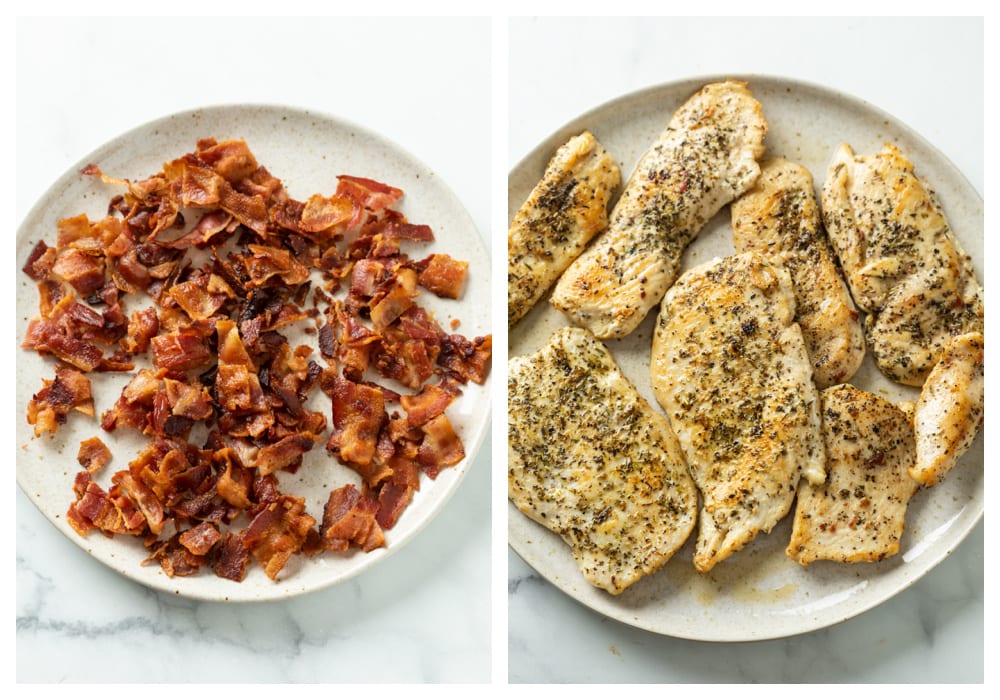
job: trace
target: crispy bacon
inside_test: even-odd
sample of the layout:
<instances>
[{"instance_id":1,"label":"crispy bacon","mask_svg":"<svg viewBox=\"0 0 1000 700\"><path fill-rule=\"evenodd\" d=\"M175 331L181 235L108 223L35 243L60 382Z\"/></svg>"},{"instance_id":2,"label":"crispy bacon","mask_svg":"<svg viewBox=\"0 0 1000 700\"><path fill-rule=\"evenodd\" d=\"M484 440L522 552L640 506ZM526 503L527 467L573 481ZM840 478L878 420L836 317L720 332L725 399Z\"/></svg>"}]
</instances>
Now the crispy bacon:
<instances>
[{"instance_id":1,"label":"crispy bacon","mask_svg":"<svg viewBox=\"0 0 1000 700\"><path fill-rule=\"evenodd\" d=\"M56 249L48 246L43 240L39 240L33 248L22 270L26 274L32 279L36 281L40 281L47 277L53 266L56 256Z\"/></svg>"},{"instance_id":2,"label":"crispy bacon","mask_svg":"<svg viewBox=\"0 0 1000 700\"><path fill-rule=\"evenodd\" d=\"M270 579L275 580L291 556L301 550L309 532L316 525L316 520L305 512L304 499L281 494L276 501L270 503L255 516L243 535L243 544L251 550L254 557Z\"/></svg>"},{"instance_id":3,"label":"crispy bacon","mask_svg":"<svg viewBox=\"0 0 1000 700\"><path fill-rule=\"evenodd\" d=\"M48 432L55 433L59 425L64 424L71 410L76 410L86 415L94 416L94 405L90 381L84 374L70 367L61 366L56 369L55 380L43 380L43 388L34 395L28 405L27 416L29 424L33 425L36 437Z\"/></svg>"},{"instance_id":4,"label":"crispy bacon","mask_svg":"<svg viewBox=\"0 0 1000 700\"><path fill-rule=\"evenodd\" d=\"M64 361L27 408L37 434L55 430L71 409L94 414L87 371L134 371L136 357L149 353L154 369L138 369L100 421L105 431L124 426L149 436L147 444L112 480L107 493L89 477L107 464L111 453L98 437L83 441L77 458L88 470L77 476L67 520L83 535L93 530L140 536L167 577L193 575L207 564L219 576L241 582L253 560L274 580L295 554L378 548L419 489L422 472L432 477L465 456L461 441L444 413L467 381L484 381L489 368L491 337L470 339L446 333L416 301L420 287L447 299L461 296L468 265L441 253L412 261L403 244L434 241L431 226L409 222L401 211L392 209L403 191L369 178L340 175L335 193L293 200L280 181L259 164L244 140L202 139L193 151L165 163L161 172L135 182L106 175L94 164L82 171L121 189L99 221L80 215L58 221L56 247L37 242L22 269L39 287L39 317L30 321L22 346ZM318 385L331 399L333 427L326 446L330 454L359 474L363 485L331 489L321 526L305 511L305 499L283 493L276 473L300 469L304 456L327 431L328 415L309 406L310 394ZM312 347L289 345L284 328L311 319L306 332L316 335L325 367L311 359ZM209 429L204 448L187 442L198 423ZM141 291L155 303L139 311L125 308ZM406 394L376 382L375 373L409 388ZM343 301L329 296L342 284L350 287ZM322 288L309 279L314 269L323 277ZM240 533L233 523L249 522Z\"/></svg>"},{"instance_id":5,"label":"crispy bacon","mask_svg":"<svg viewBox=\"0 0 1000 700\"><path fill-rule=\"evenodd\" d=\"M420 285L440 297L452 299L458 299L461 295L468 266L467 262L455 260L445 254L433 254L426 260L419 275L418 281Z\"/></svg>"},{"instance_id":6,"label":"crispy bacon","mask_svg":"<svg viewBox=\"0 0 1000 700\"><path fill-rule=\"evenodd\" d=\"M379 390L339 377L334 380L333 393L333 430L326 449L348 464L367 465L375 454L376 446L380 431L387 418L384 408L383 395Z\"/></svg>"},{"instance_id":7,"label":"crispy bacon","mask_svg":"<svg viewBox=\"0 0 1000 700\"><path fill-rule=\"evenodd\" d=\"M189 551L193 554L200 556L206 555L210 550L221 538L220 532L209 522L204 522L179 534L179 542Z\"/></svg>"},{"instance_id":8,"label":"crispy bacon","mask_svg":"<svg viewBox=\"0 0 1000 700\"><path fill-rule=\"evenodd\" d=\"M130 505L128 499L115 499L92 480L88 471L83 471L77 474L74 489L78 498L70 506L67 512L67 521L80 535L85 536L92 530L97 529L107 535L120 534L139 535L143 530L144 520Z\"/></svg>"},{"instance_id":9,"label":"crispy bacon","mask_svg":"<svg viewBox=\"0 0 1000 700\"><path fill-rule=\"evenodd\" d=\"M246 574L246 568L252 556L250 551L244 543L242 535L230 531L225 533L220 543L217 547L213 565L213 569L217 576L238 582L242 582Z\"/></svg>"},{"instance_id":10,"label":"crispy bacon","mask_svg":"<svg viewBox=\"0 0 1000 700\"><path fill-rule=\"evenodd\" d=\"M301 462L302 455L311 450L315 442L315 436L303 433L288 436L275 443L261 448L254 463L259 472L263 474L268 474L297 465Z\"/></svg>"},{"instance_id":11,"label":"crispy bacon","mask_svg":"<svg viewBox=\"0 0 1000 700\"><path fill-rule=\"evenodd\" d=\"M195 369L209 365L214 358L211 352L205 344L203 336L199 331L190 328L158 335L152 337L150 342L154 365L159 368L178 371L183 371Z\"/></svg>"},{"instance_id":12,"label":"crispy bacon","mask_svg":"<svg viewBox=\"0 0 1000 700\"><path fill-rule=\"evenodd\" d=\"M78 462L92 475L103 469L112 458L112 455L108 447L101 441L99 437L94 436L81 442L77 457Z\"/></svg>"},{"instance_id":13,"label":"crispy bacon","mask_svg":"<svg viewBox=\"0 0 1000 700\"><path fill-rule=\"evenodd\" d=\"M391 482L384 483L378 493L378 509L376 520L379 526L384 530L388 530L393 527L402 513L412 500L413 488L405 485L401 486Z\"/></svg>"},{"instance_id":14,"label":"crispy bacon","mask_svg":"<svg viewBox=\"0 0 1000 700\"><path fill-rule=\"evenodd\" d=\"M130 354L143 354L148 350L151 339L159 332L159 322L155 307L149 307L145 309L133 312L129 319L126 334L119 342L123 350Z\"/></svg>"},{"instance_id":15,"label":"crispy bacon","mask_svg":"<svg viewBox=\"0 0 1000 700\"><path fill-rule=\"evenodd\" d=\"M455 397L451 394L437 386L428 384L423 387L419 394L409 396L403 395L400 400L403 407L407 414L407 423L409 427L418 427L443 414L446 408L451 404Z\"/></svg>"},{"instance_id":16,"label":"crispy bacon","mask_svg":"<svg viewBox=\"0 0 1000 700\"><path fill-rule=\"evenodd\" d=\"M153 534L158 536L162 531L165 524L165 507L163 503L151 489L140 479L136 477L129 471L119 471L111 479L134 503L145 519L147 527Z\"/></svg>"},{"instance_id":17,"label":"crispy bacon","mask_svg":"<svg viewBox=\"0 0 1000 700\"><path fill-rule=\"evenodd\" d=\"M471 341L460 335L449 335L441 343L441 353L437 360L438 364L462 382L471 381L477 384L483 384L489 371L492 352L492 336L478 337Z\"/></svg>"},{"instance_id":18,"label":"crispy bacon","mask_svg":"<svg viewBox=\"0 0 1000 700\"><path fill-rule=\"evenodd\" d=\"M446 415L442 414L429 421L423 425L424 437L419 447L418 460L424 470L432 479L436 477L441 468L458 464L465 456L464 448L460 440Z\"/></svg>"},{"instance_id":19,"label":"crispy bacon","mask_svg":"<svg viewBox=\"0 0 1000 700\"><path fill-rule=\"evenodd\" d=\"M366 553L385 545L384 533L376 518L379 508L378 502L360 493L354 485L349 484L332 491L324 509L324 515L320 533L324 547L332 551L345 551L352 546L358 546Z\"/></svg>"},{"instance_id":20,"label":"crispy bacon","mask_svg":"<svg viewBox=\"0 0 1000 700\"><path fill-rule=\"evenodd\" d=\"M402 197L403 191L399 189L371 179L346 175L339 175L336 195L349 197L365 208L374 211L387 209Z\"/></svg>"},{"instance_id":21,"label":"crispy bacon","mask_svg":"<svg viewBox=\"0 0 1000 700\"><path fill-rule=\"evenodd\" d=\"M306 233L317 233L331 231L338 232L348 230L357 224L361 215L361 209L364 203L359 201L352 197L338 193L328 198L318 194L311 196L305 203L301 211L301 216L297 224L296 230Z\"/></svg>"}]
</instances>

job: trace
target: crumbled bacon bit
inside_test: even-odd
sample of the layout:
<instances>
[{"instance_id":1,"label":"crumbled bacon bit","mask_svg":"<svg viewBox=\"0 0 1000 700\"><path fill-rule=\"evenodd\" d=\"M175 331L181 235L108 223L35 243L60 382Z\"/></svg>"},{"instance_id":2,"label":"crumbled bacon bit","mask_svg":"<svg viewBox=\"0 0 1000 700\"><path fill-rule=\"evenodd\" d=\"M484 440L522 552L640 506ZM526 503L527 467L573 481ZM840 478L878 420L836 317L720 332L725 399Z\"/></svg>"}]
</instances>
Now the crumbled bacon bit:
<instances>
[{"instance_id":1,"label":"crumbled bacon bit","mask_svg":"<svg viewBox=\"0 0 1000 700\"><path fill-rule=\"evenodd\" d=\"M112 455L109 449L99 437L94 436L81 442L77 457L79 463L92 475L100 471L111 460Z\"/></svg>"},{"instance_id":2,"label":"crumbled bacon bit","mask_svg":"<svg viewBox=\"0 0 1000 700\"><path fill-rule=\"evenodd\" d=\"M56 376L54 380L43 380L43 388L31 398L27 408L27 417L29 424L33 425L36 437L48 432L55 433L60 424L65 423L71 410L76 410L86 415L94 416L94 406L90 381L84 374L70 367L61 366L56 369Z\"/></svg>"},{"instance_id":3,"label":"crumbled bacon bit","mask_svg":"<svg viewBox=\"0 0 1000 700\"><path fill-rule=\"evenodd\" d=\"M423 289L443 298L461 297L468 265L439 252L413 261L403 247L435 240L430 226L409 222L394 206L404 192L369 178L339 175L335 192L296 201L256 159L243 140L202 139L193 152L166 162L161 172L135 182L106 175L94 164L81 171L122 190L110 200L105 218L92 221L84 214L58 221L55 248L39 240L26 260L22 271L39 285L39 317L31 320L21 346L60 359L56 374L28 404L28 417L38 435L56 430L71 410L95 415L87 372L134 372L114 404L100 416L107 432L123 427L147 436L147 444L125 468L112 474L107 492L91 478L111 460L111 452L97 436L81 442L78 460L87 470L76 475L67 520L82 535L97 531L139 537L167 576L189 576L208 566L220 577L242 582L253 561L272 579L278 578L292 556L379 548L420 487L421 472L433 477L462 460L465 451L445 412L467 381L483 383L490 366L491 337L469 339L445 332L418 301ZM277 472L295 472L317 443L325 439L328 453L361 475L362 485L332 488L320 524L306 512L305 499L282 492ZM302 321L317 339L319 356L308 346L291 347L283 329ZM330 398L329 413L313 410L309 402L317 386ZM208 429L202 448L189 442L197 424ZM125 306L141 295L154 303L132 311ZM380 384L379 377L400 382L410 394ZM185 216L194 213L194 225L185 232ZM134 368L143 355L153 368ZM202 249L200 267L189 255ZM239 532L234 522L250 523Z\"/></svg>"}]
</instances>

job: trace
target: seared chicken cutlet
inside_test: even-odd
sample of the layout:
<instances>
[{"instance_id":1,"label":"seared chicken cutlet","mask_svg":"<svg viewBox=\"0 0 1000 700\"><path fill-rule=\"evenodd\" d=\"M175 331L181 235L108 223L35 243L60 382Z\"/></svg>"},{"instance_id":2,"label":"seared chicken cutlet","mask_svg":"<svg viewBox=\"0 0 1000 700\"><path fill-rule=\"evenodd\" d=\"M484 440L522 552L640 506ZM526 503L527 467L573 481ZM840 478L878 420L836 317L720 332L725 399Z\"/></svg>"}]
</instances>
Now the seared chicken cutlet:
<instances>
[{"instance_id":1,"label":"seared chicken cutlet","mask_svg":"<svg viewBox=\"0 0 1000 700\"><path fill-rule=\"evenodd\" d=\"M931 371L924 384L914 410L914 427L916 442L916 461L908 474L923 486L932 486L940 481L954 466L971 445L982 423L984 412L984 337L982 333L970 333L953 338L946 347L939 361Z\"/></svg>"},{"instance_id":2,"label":"seared chicken cutlet","mask_svg":"<svg viewBox=\"0 0 1000 700\"><path fill-rule=\"evenodd\" d=\"M813 379L820 388L847 381L855 374L863 359L865 350L864 339L857 311L839 270L822 226L811 174L806 168L782 158L761 162L761 174L754 186L732 204L731 209L734 244L737 252L757 251L776 264L785 266L791 275L796 301L796 320L800 326L813 369Z\"/></svg>"},{"instance_id":3,"label":"seared chicken cutlet","mask_svg":"<svg viewBox=\"0 0 1000 700\"><path fill-rule=\"evenodd\" d=\"M512 326L530 310L568 266L584 249L589 241L607 226L607 206L614 191L620 184L620 171L615 161L588 131L572 138L558 150L548 165L542 178L515 216L508 233L508 328Z\"/></svg>"},{"instance_id":4,"label":"seared chicken cutlet","mask_svg":"<svg viewBox=\"0 0 1000 700\"><path fill-rule=\"evenodd\" d=\"M558 280L549 302L570 317L575 324L589 329L599 338L621 338L635 329L677 278L682 254L704 225L725 205L748 189L760 175L757 160L763 153L767 125L760 106L743 82L728 81L705 86L676 112L655 144L642 156L612 212L609 226Z\"/></svg>"},{"instance_id":5,"label":"seared chicken cutlet","mask_svg":"<svg viewBox=\"0 0 1000 700\"><path fill-rule=\"evenodd\" d=\"M822 190L823 221L842 265L856 303L866 312L865 334L877 366L888 377L906 385L921 386L952 336L984 330L983 294L970 261L956 239L933 192L916 177L913 165L893 144L886 144L880 153L857 157L849 146L841 145L836 152Z\"/></svg>"},{"instance_id":6,"label":"seared chicken cutlet","mask_svg":"<svg viewBox=\"0 0 1000 700\"><path fill-rule=\"evenodd\" d=\"M686 272L664 297L655 328L652 347L651 379L656 398L666 411L703 500L694 564L702 574L749 543L761 532L767 532L789 512L801 476L820 484L826 476L818 396L801 332L794 320L794 299L788 272L752 252L711 261Z\"/></svg>"},{"instance_id":7,"label":"seared chicken cutlet","mask_svg":"<svg viewBox=\"0 0 1000 700\"><path fill-rule=\"evenodd\" d=\"M824 484L802 482L799 487L791 540L786 551L789 556L804 566L818 559L845 562L866 562L879 561L897 553L904 530L906 507L919 484L906 473L914 462L915 449L912 425L905 412L881 397L845 384L828 388L821 392L823 423L829 476Z\"/></svg>"},{"instance_id":8,"label":"seared chicken cutlet","mask_svg":"<svg viewBox=\"0 0 1000 700\"><path fill-rule=\"evenodd\" d=\"M659 569L683 544L695 526L697 494L676 439L666 419L653 409L620 371L608 350L585 329L565 328L557 331L543 348L531 356L512 358L509 363L509 498L523 513L563 537L588 583L617 595L642 577Z\"/></svg>"}]
</instances>

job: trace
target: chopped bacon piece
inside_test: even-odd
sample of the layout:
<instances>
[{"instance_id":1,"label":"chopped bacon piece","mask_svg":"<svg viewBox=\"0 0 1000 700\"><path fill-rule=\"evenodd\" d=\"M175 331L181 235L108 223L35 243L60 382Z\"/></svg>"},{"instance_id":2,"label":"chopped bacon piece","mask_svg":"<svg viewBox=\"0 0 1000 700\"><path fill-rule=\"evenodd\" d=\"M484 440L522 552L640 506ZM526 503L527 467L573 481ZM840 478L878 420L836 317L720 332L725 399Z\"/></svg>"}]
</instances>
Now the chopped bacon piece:
<instances>
[{"instance_id":1,"label":"chopped bacon piece","mask_svg":"<svg viewBox=\"0 0 1000 700\"><path fill-rule=\"evenodd\" d=\"M179 576L189 576L195 574L204 562L204 557L193 553L181 545L181 535L175 535L158 547L144 563L155 561L159 563L164 573L171 578Z\"/></svg>"},{"instance_id":2,"label":"chopped bacon piece","mask_svg":"<svg viewBox=\"0 0 1000 700\"><path fill-rule=\"evenodd\" d=\"M298 553L304 544L308 533L316 524L316 520L305 513L304 499L282 494L276 501L270 503L255 516L243 535L243 544L251 549L254 557L270 579L275 580L293 553Z\"/></svg>"},{"instance_id":3,"label":"chopped bacon piece","mask_svg":"<svg viewBox=\"0 0 1000 700\"><path fill-rule=\"evenodd\" d=\"M253 484L251 471L243 467L235 453L231 448L224 448L215 453L214 460L225 464L225 468L217 481L216 490L219 496L229 504L241 510L248 508L251 504L250 495Z\"/></svg>"},{"instance_id":4,"label":"chopped bacon piece","mask_svg":"<svg viewBox=\"0 0 1000 700\"><path fill-rule=\"evenodd\" d=\"M127 501L115 502L97 483L92 481L89 472L83 471L77 475L74 490L79 498L69 506L67 513L67 520L78 533L85 536L94 529L101 530L105 535L122 534L141 535L142 527L136 525L136 520L128 508ZM143 520L140 514L139 520Z\"/></svg>"},{"instance_id":5,"label":"chopped bacon piece","mask_svg":"<svg viewBox=\"0 0 1000 700\"><path fill-rule=\"evenodd\" d=\"M180 544L193 554L201 556L205 555L221 538L220 532L209 522L204 522L192 528L180 533L179 540Z\"/></svg>"},{"instance_id":6,"label":"chopped bacon piece","mask_svg":"<svg viewBox=\"0 0 1000 700\"><path fill-rule=\"evenodd\" d=\"M470 381L479 384L483 384L489 371L492 352L492 336L478 337L471 341L460 335L449 335L443 341L437 363L463 382Z\"/></svg>"},{"instance_id":7,"label":"chopped bacon piece","mask_svg":"<svg viewBox=\"0 0 1000 700\"><path fill-rule=\"evenodd\" d=\"M339 175L338 182L337 195L350 197L364 208L375 211L386 209L396 202L403 194L402 190L371 179L346 175Z\"/></svg>"},{"instance_id":8,"label":"chopped bacon piece","mask_svg":"<svg viewBox=\"0 0 1000 700\"><path fill-rule=\"evenodd\" d=\"M216 548L216 553L213 568L217 576L238 582L242 582L246 574L246 568L252 556L250 551L244 543L242 535L230 531L225 533L220 543Z\"/></svg>"},{"instance_id":9,"label":"chopped bacon piece","mask_svg":"<svg viewBox=\"0 0 1000 700\"><path fill-rule=\"evenodd\" d=\"M22 347L33 349L41 353L51 354L83 371L88 372L98 367L103 356L103 351L96 345L68 335L65 328L56 321L35 318L30 322L26 334Z\"/></svg>"},{"instance_id":10,"label":"chopped bacon piece","mask_svg":"<svg viewBox=\"0 0 1000 700\"><path fill-rule=\"evenodd\" d=\"M46 277L52 269L56 256L56 248L50 248L44 241L39 240L32 250L22 270L32 279L36 281L40 281Z\"/></svg>"},{"instance_id":11,"label":"chopped bacon piece","mask_svg":"<svg viewBox=\"0 0 1000 700\"><path fill-rule=\"evenodd\" d=\"M292 256L289 251L269 246L257 245L249 245L248 248L253 255L243 257L249 279L247 284L251 287L260 286L275 275L288 285L296 285L305 282L309 276L309 270Z\"/></svg>"},{"instance_id":12,"label":"chopped bacon piece","mask_svg":"<svg viewBox=\"0 0 1000 700\"><path fill-rule=\"evenodd\" d=\"M79 240L92 237L91 226L89 219L86 214L79 214L79 215L61 220L57 222L57 250L63 250Z\"/></svg>"},{"instance_id":13,"label":"chopped bacon piece","mask_svg":"<svg viewBox=\"0 0 1000 700\"><path fill-rule=\"evenodd\" d=\"M402 396L400 400L403 407L407 414L407 422L410 427L422 426L432 419L442 415L447 407L451 404L455 397L448 392L435 385L425 385L419 394L411 396Z\"/></svg>"},{"instance_id":14,"label":"chopped bacon piece","mask_svg":"<svg viewBox=\"0 0 1000 700\"><path fill-rule=\"evenodd\" d=\"M307 233L317 233L332 230L336 232L347 230L357 225L363 204L352 197L339 194L335 194L329 198L315 193L306 201L301 212L301 217L298 223L297 230Z\"/></svg>"},{"instance_id":15,"label":"chopped bacon piece","mask_svg":"<svg viewBox=\"0 0 1000 700\"><path fill-rule=\"evenodd\" d=\"M72 286L82 295L88 295L103 287L105 280L103 263L100 258L77 249L70 248L59 253L52 267L52 273Z\"/></svg>"},{"instance_id":16,"label":"chopped bacon piece","mask_svg":"<svg viewBox=\"0 0 1000 700\"><path fill-rule=\"evenodd\" d=\"M428 258L427 263L419 275L419 284L440 297L452 299L458 299L461 295L468 266L467 262L455 260L445 254L434 254Z\"/></svg>"},{"instance_id":17,"label":"chopped bacon piece","mask_svg":"<svg viewBox=\"0 0 1000 700\"><path fill-rule=\"evenodd\" d=\"M69 367L61 366L56 369L55 380L43 380L43 388L31 398L27 410L27 417L29 424L33 425L36 437L48 432L55 433L59 425L64 424L71 410L76 410L86 415L94 416L94 406L90 380L82 373Z\"/></svg>"},{"instance_id":18,"label":"chopped bacon piece","mask_svg":"<svg viewBox=\"0 0 1000 700\"><path fill-rule=\"evenodd\" d=\"M196 421L206 420L213 416L214 410L211 397L206 387L198 385L194 385L168 378L164 378L165 396L171 410L172 415L181 417Z\"/></svg>"},{"instance_id":19,"label":"chopped bacon piece","mask_svg":"<svg viewBox=\"0 0 1000 700\"><path fill-rule=\"evenodd\" d=\"M111 480L131 499L142 514L150 531L155 535L160 535L165 524L165 510L164 505L156 495L142 480L135 477L128 471L123 471L115 473Z\"/></svg>"},{"instance_id":20,"label":"chopped bacon piece","mask_svg":"<svg viewBox=\"0 0 1000 700\"><path fill-rule=\"evenodd\" d=\"M129 354L143 354L148 350L151 339L159 332L159 323L155 307L149 307L145 309L133 312L128 322L126 336L119 341L122 348Z\"/></svg>"},{"instance_id":21,"label":"chopped bacon piece","mask_svg":"<svg viewBox=\"0 0 1000 700\"><path fill-rule=\"evenodd\" d=\"M258 163L244 140L231 140L220 143L210 143L206 140L199 144L197 154L201 161L209 165L224 178L231 183L236 183L253 175L258 169ZM201 147L204 142L205 148Z\"/></svg>"},{"instance_id":22,"label":"chopped bacon piece","mask_svg":"<svg viewBox=\"0 0 1000 700\"><path fill-rule=\"evenodd\" d=\"M360 547L365 552L384 546L385 542L383 531L376 519L379 508L378 502L360 493L354 485L349 484L332 491L324 509L324 515L320 533L325 547L332 551L345 551L352 545Z\"/></svg>"},{"instance_id":23,"label":"chopped bacon piece","mask_svg":"<svg viewBox=\"0 0 1000 700\"><path fill-rule=\"evenodd\" d=\"M391 482L387 482L380 487L378 498L378 512L375 520L383 530L389 530L394 526L400 516L412 499L414 488L405 485L401 486Z\"/></svg>"},{"instance_id":24,"label":"chopped bacon piece","mask_svg":"<svg viewBox=\"0 0 1000 700\"><path fill-rule=\"evenodd\" d=\"M267 474L299 464L303 454L311 450L315 442L314 436L305 434L293 434L274 443L261 448L253 465L263 474Z\"/></svg>"},{"instance_id":25,"label":"chopped bacon piece","mask_svg":"<svg viewBox=\"0 0 1000 700\"><path fill-rule=\"evenodd\" d=\"M212 353L206 346L202 334L196 330L186 329L158 335L153 337L150 342L154 365L159 368L180 371L191 370L209 365L213 359Z\"/></svg>"},{"instance_id":26,"label":"chopped bacon piece","mask_svg":"<svg viewBox=\"0 0 1000 700\"><path fill-rule=\"evenodd\" d=\"M372 307L370 311L371 320L376 330L380 330L387 327L413 305L413 300L417 295L417 272L404 268L397 271L390 286L385 294Z\"/></svg>"},{"instance_id":27,"label":"chopped bacon piece","mask_svg":"<svg viewBox=\"0 0 1000 700\"><path fill-rule=\"evenodd\" d=\"M347 464L367 465L374 455L379 434L383 424L387 420L382 394L379 390L339 377L334 380L333 395L333 419L334 429L326 448Z\"/></svg>"},{"instance_id":28,"label":"chopped bacon piece","mask_svg":"<svg viewBox=\"0 0 1000 700\"><path fill-rule=\"evenodd\" d=\"M91 474L95 474L106 466L108 462L112 459L112 455L108 447L101 441L99 437L94 436L81 442L77 457L78 462Z\"/></svg>"},{"instance_id":29,"label":"chopped bacon piece","mask_svg":"<svg viewBox=\"0 0 1000 700\"><path fill-rule=\"evenodd\" d=\"M213 294L207 291L202 284L194 281L187 281L172 286L168 291L169 296L193 319L198 320L207 319L215 315L226 301L226 297L221 294Z\"/></svg>"},{"instance_id":30,"label":"chopped bacon piece","mask_svg":"<svg viewBox=\"0 0 1000 700\"><path fill-rule=\"evenodd\" d=\"M458 464L465 456L464 448L460 439L454 430L447 416L442 414L423 425L424 437L418 451L418 461L431 478L436 478L441 468Z\"/></svg>"}]
</instances>

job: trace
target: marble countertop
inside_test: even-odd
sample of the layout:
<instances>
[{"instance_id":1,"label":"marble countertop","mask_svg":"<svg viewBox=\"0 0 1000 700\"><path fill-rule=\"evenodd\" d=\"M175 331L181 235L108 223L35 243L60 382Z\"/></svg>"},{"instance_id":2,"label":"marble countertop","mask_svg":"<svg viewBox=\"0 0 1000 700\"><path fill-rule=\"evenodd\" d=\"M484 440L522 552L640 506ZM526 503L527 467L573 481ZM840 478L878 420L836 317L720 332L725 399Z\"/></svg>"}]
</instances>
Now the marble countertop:
<instances>
[{"instance_id":1,"label":"marble countertop","mask_svg":"<svg viewBox=\"0 0 1000 700\"><path fill-rule=\"evenodd\" d=\"M515 18L509 24L509 167L513 166L536 145L573 118L609 100L641 88L692 76L726 74L783 76L828 86L861 98L889 112L924 136L956 164L980 193L984 192L983 109L984 77L984 33L982 19L743 18ZM984 528L981 522L959 548L915 585L868 612L824 630L779 640L729 644L693 642L648 633L599 615L573 601L533 571L513 551L508 551L508 669L511 683L582 682L778 683L783 682L982 682L984 675ZM930 45L947 46L948 51L926 51Z\"/></svg>"},{"instance_id":2,"label":"marble countertop","mask_svg":"<svg viewBox=\"0 0 1000 700\"><path fill-rule=\"evenodd\" d=\"M56 178L97 146L148 120L205 105L253 102L290 105L338 115L384 135L424 162L450 185L488 241L490 216L491 88L489 83L491 27L489 19L226 18L224 29L193 18L17 19L17 221ZM105 568L53 528L19 489L16 502L16 678L18 682L489 682L491 674L490 438L486 439L468 474L439 515L392 557L344 584L285 601L254 604L225 604L194 601L149 590ZM24 420L21 406L14 419Z\"/></svg>"}]
</instances>

